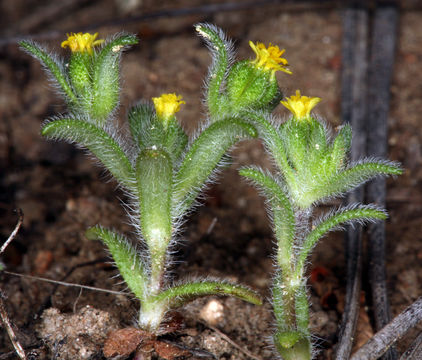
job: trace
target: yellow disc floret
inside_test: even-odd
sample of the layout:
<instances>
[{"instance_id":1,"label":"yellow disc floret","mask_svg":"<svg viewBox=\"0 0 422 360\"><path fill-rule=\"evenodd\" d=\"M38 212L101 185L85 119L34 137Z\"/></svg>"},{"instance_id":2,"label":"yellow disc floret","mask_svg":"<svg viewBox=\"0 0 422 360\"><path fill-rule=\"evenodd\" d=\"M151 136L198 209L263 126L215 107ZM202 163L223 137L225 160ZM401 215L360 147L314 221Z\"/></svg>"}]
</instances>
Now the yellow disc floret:
<instances>
[{"instance_id":1,"label":"yellow disc floret","mask_svg":"<svg viewBox=\"0 0 422 360\"><path fill-rule=\"evenodd\" d=\"M284 58L282 56L286 49L279 50L281 49L277 46L273 45L270 43L267 48L263 43L259 42L258 41L255 45L252 41L248 41L250 46L256 55L256 59L251 62L258 68L269 71L271 70L273 76L276 71L282 71L289 74L293 74L287 67L289 62Z\"/></svg>"},{"instance_id":2,"label":"yellow disc floret","mask_svg":"<svg viewBox=\"0 0 422 360\"><path fill-rule=\"evenodd\" d=\"M173 93L171 94L163 94L159 97L152 98L157 114L159 118L168 119L173 116L174 116L176 112L180 111L180 105L187 103L182 100L182 96Z\"/></svg>"},{"instance_id":3,"label":"yellow disc floret","mask_svg":"<svg viewBox=\"0 0 422 360\"><path fill-rule=\"evenodd\" d=\"M298 119L302 119L309 118L311 110L321 101L321 98L315 97L302 96L299 90L296 90L296 95L291 96L291 97L286 99L286 101L281 101L282 104L293 113L294 117Z\"/></svg>"},{"instance_id":4,"label":"yellow disc floret","mask_svg":"<svg viewBox=\"0 0 422 360\"><path fill-rule=\"evenodd\" d=\"M103 43L105 41L102 39L96 40L98 33L96 33L93 35L89 33L84 33L81 32L77 33L73 33L67 34L68 38L60 44L64 48L69 47L72 53L77 52L82 52L80 53L86 52L91 55L93 51L92 48Z\"/></svg>"}]
</instances>

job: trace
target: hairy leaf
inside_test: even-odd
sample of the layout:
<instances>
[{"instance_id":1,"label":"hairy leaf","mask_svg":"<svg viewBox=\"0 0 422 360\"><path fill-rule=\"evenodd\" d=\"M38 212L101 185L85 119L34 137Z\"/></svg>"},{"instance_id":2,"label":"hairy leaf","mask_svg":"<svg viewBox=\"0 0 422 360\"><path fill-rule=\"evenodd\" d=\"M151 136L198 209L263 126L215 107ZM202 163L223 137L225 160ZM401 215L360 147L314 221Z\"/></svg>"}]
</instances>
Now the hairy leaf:
<instances>
[{"instance_id":1,"label":"hairy leaf","mask_svg":"<svg viewBox=\"0 0 422 360\"><path fill-rule=\"evenodd\" d=\"M128 120L131 133L134 141L137 146L141 149L153 146L153 142L151 140L151 127L155 125L155 121L154 120L156 116L154 108L152 104L148 102L141 102L133 106L129 111L128 116Z\"/></svg>"},{"instance_id":2,"label":"hairy leaf","mask_svg":"<svg viewBox=\"0 0 422 360\"><path fill-rule=\"evenodd\" d=\"M142 301L147 295L147 291L148 277L141 259L136 250L131 246L129 242L124 236L115 233L110 230L97 226L87 229L86 235L89 240L100 240L106 244L117 267L121 275L133 293Z\"/></svg>"},{"instance_id":3,"label":"hairy leaf","mask_svg":"<svg viewBox=\"0 0 422 360\"><path fill-rule=\"evenodd\" d=\"M239 170L240 175L244 176L250 180L261 189L262 189L270 205L274 227L274 231L276 236L278 247L278 253L277 258L279 266L283 269L290 266L289 260L290 261L292 253L292 247L294 242L295 230L295 219L293 209L287 196L276 181L270 176L257 169L247 167Z\"/></svg>"},{"instance_id":4,"label":"hairy leaf","mask_svg":"<svg viewBox=\"0 0 422 360\"><path fill-rule=\"evenodd\" d=\"M138 43L138 39L135 35L125 34L115 38L108 42L106 44L95 57L93 72L93 77L92 81L93 85L93 90L92 113L95 118L99 120L106 119L113 110L118 104L120 88L119 81L120 68L119 63L122 51L127 47Z\"/></svg>"},{"instance_id":5,"label":"hairy leaf","mask_svg":"<svg viewBox=\"0 0 422 360\"><path fill-rule=\"evenodd\" d=\"M65 94L70 102L75 103L77 102L77 98L69 84L67 76L64 71L64 67L62 63L56 58L50 55L39 45L31 41L22 41L18 43L24 50L34 57L39 60L52 75L59 85L64 94Z\"/></svg>"},{"instance_id":6,"label":"hairy leaf","mask_svg":"<svg viewBox=\"0 0 422 360\"><path fill-rule=\"evenodd\" d=\"M214 170L223 156L233 144L244 139L256 137L257 133L254 127L241 120L233 119L226 119L214 123L201 133L198 138L194 141L189 150L186 154L179 170L176 175L173 202L175 208L179 209L180 216L190 207L200 190Z\"/></svg>"},{"instance_id":7,"label":"hairy leaf","mask_svg":"<svg viewBox=\"0 0 422 360\"><path fill-rule=\"evenodd\" d=\"M66 118L52 121L45 124L42 129L42 135L52 139L56 139L65 140L72 143L76 143L90 150L102 163L119 182L132 191L135 190L135 186L134 171L130 162L126 155L115 140L103 130L94 125L81 120Z\"/></svg>"},{"instance_id":8,"label":"hairy leaf","mask_svg":"<svg viewBox=\"0 0 422 360\"><path fill-rule=\"evenodd\" d=\"M263 139L266 147L281 172L281 175L285 178L287 183L291 183L295 182L294 172L289 163L283 141L275 127L271 124L270 119L258 112L247 111L241 114L248 121L258 130L259 137Z\"/></svg>"},{"instance_id":9,"label":"hairy leaf","mask_svg":"<svg viewBox=\"0 0 422 360\"><path fill-rule=\"evenodd\" d=\"M210 112L213 116L218 116L222 104L221 87L227 75L229 63L231 62L233 44L226 37L222 30L210 24L197 24L195 27L196 30L206 43L212 54L212 63L209 69L207 80L207 101Z\"/></svg>"},{"instance_id":10,"label":"hairy leaf","mask_svg":"<svg viewBox=\"0 0 422 360\"><path fill-rule=\"evenodd\" d=\"M168 302L170 308L177 308L200 297L215 295L233 296L256 305L262 305L262 299L256 292L244 286L236 284L232 284L221 281L206 281L189 283L174 286L162 292L156 296L154 300L160 302L164 301Z\"/></svg>"},{"instance_id":11,"label":"hairy leaf","mask_svg":"<svg viewBox=\"0 0 422 360\"><path fill-rule=\"evenodd\" d=\"M305 238L296 263L296 273L298 276L303 274L305 262L310 252L317 242L328 232L334 229L338 226L342 224L357 222L363 223L378 220L384 220L387 216L385 211L374 207L375 206L361 205L357 205L357 206L342 208L335 212L330 214L319 223L315 227Z\"/></svg>"},{"instance_id":12,"label":"hairy leaf","mask_svg":"<svg viewBox=\"0 0 422 360\"><path fill-rule=\"evenodd\" d=\"M171 160L168 154L162 150L146 149L139 154L136 165L136 174L139 198L140 215L142 232L152 256L164 256L168 244L172 235L171 206L171 200L173 176L173 172Z\"/></svg>"},{"instance_id":13,"label":"hairy leaf","mask_svg":"<svg viewBox=\"0 0 422 360\"><path fill-rule=\"evenodd\" d=\"M329 178L327 183L323 183L320 187L315 189L314 196L311 202L319 200L328 197L341 195L368 181L373 178L379 176L398 175L402 173L402 170L399 165L393 162L385 161L380 161L364 160L340 172L333 177Z\"/></svg>"}]
</instances>

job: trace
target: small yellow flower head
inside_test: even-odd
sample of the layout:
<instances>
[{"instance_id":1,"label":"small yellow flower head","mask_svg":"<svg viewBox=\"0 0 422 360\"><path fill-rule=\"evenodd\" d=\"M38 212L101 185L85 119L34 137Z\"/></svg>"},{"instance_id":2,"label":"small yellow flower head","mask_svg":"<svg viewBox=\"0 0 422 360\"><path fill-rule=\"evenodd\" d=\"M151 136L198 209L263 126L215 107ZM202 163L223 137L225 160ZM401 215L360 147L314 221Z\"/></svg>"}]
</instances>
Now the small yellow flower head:
<instances>
[{"instance_id":1,"label":"small yellow flower head","mask_svg":"<svg viewBox=\"0 0 422 360\"><path fill-rule=\"evenodd\" d=\"M284 58L282 56L286 49L280 50L279 46L275 46L270 43L267 48L263 43L259 42L258 41L255 45L252 41L248 41L250 46L256 55L256 59L251 62L258 68L266 70L271 70L273 76L276 71L282 71L289 74L293 74L287 67L289 62Z\"/></svg>"},{"instance_id":2,"label":"small yellow flower head","mask_svg":"<svg viewBox=\"0 0 422 360\"><path fill-rule=\"evenodd\" d=\"M165 119L169 119L170 117L174 116L176 112L180 111L180 104L186 104L186 102L182 100L182 95L171 94L163 94L159 97L152 98L158 117Z\"/></svg>"},{"instance_id":3,"label":"small yellow flower head","mask_svg":"<svg viewBox=\"0 0 422 360\"><path fill-rule=\"evenodd\" d=\"M60 44L62 48L69 47L73 54L75 52L79 52L83 53L86 52L91 55L93 51L92 49L93 47L103 43L105 41L102 39L96 40L98 33L92 35L89 33L84 33L78 32L80 33L73 33L67 34L68 38Z\"/></svg>"},{"instance_id":4,"label":"small yellow flower head","mask_svg":"<svg viewBox=\"0 0 422 360\"><path fill-rule=\"evenodd\" d=\"M293 113L294 117L298 119L302 119L309 118L311 110L321 101L321 98L313 97L301 96L300 91L296 89L296 94L287 99L287 101L281 101L282 104Z\"/></svg>"}]
</instances>

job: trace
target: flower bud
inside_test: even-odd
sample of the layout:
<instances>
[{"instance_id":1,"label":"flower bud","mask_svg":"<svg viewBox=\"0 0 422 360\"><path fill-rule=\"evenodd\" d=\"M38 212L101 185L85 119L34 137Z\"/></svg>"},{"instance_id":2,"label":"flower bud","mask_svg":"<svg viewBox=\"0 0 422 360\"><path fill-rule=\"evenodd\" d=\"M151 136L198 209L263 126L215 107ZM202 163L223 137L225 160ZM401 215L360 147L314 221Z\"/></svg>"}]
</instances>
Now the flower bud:
<instances>
[{"instance_id":1,"label":"flower bud","mask_svg":"<svg viewBox=\"0 0 422 360\"><path fill-rule=\"evenodd\" d=\"M105 40L96 40L98 33L92 35L88 33L83 34L81 33L75 33L67 34L68 38L60 44L64 48L69 47L72 53L69 64L69 76L72 84L77 94L82 98L86 98L91 89L91 72L93 51L93 47L102 44Z\"/></svg>"},{"instance_id":2,"label":"flower bud","mask_svg":"<svg viewBox=\"0 0 422 360\"><path fill-rule=\"evenodd\" d=\"M182 100L182 95L170 94L163 94L159 97L152 98L156 111L158 119L162 121L164 128L167 129L168 125L171 120L175 118L175 113L180 111L180 104L186 104L186 102Z\"/></svg>"},{"instance_id":3,"label":"flower bud","mask_svg":"<svg viewBox=\"0 0 422 360\"><path fill-rule=\"evenodd\" d=\"M286 68L288 64L287 60L281 57L285 50L280 50L278 46L274 46L269 44L268 48L262 43L255 44L250 41L250 45L256 55L256 59L252 61L250 60L241 61L234 64L229 73L227 80L227 94L231 107L234 112L247 108L258 109L269 108L270 111L280 99L281 95L275 76L275 71L282 71L291 74L291 71Z\"/></svg>"}]
</instances>

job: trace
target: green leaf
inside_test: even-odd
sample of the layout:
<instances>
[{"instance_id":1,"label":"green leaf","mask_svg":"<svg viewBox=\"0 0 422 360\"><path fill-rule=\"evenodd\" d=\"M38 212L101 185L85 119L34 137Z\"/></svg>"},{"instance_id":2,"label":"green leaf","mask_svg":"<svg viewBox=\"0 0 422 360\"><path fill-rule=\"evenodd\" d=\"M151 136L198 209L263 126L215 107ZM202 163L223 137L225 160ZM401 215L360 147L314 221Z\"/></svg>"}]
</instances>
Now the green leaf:
<instances>
[{"instance_id":1,"label":"green leaf","mask_svg":"<svg viewBox=\"0 0 422 360\"><path fill-rule=\"evenodd\" d=\"M346 166L347 162L347 155L349 151L351 146L352 132L350 125L346 124L340 129L335 139L332 144L331 149L330 159L331 164L330 173L337 171L343 170Z\"/></svg>"},{"instance_id":2,"label":"green leaf","mask_svg":"<svg viewBox=\"0 0 422 360\"><path fill-rule=\"evenodd\" d=\"M309 167L309 150L308 146L310 135L310 123L307 121L295 121L291 119L281 125L279 129L280 136L283 141L284 146L288 160L295 172L300 174L304 170Z\"/></svg>"},{"instance_id":3,"label":"green leaf","mask_svg":"<svg viewBox=\"0 0 422 360\"><path fill-rule=\"evenodd\" d=\"M284 143L277 130L272 124L269 118L258 112L247 111L241 114L242 118L247 119L258 131L259 137L263 139L266 147L281 172L281 175L285 178L287 183L290 184L295 182L295 175L293 170L289 163Z\"/></svg>"},{"instance_id":4,"label":"green leaf","mask_svg":"<svg viewBox=\"0 0 422 360\"><path fill-rule=\"evenodd\" d=\"M50 55L38 44L31 41L22 41L18 43L21 47L21 48L40 61L49 71L53 76L59 85L61 89L71 103L77 103L77 98L72 89L68 81L67 75L64 70L64 64L55 57Z\"/></svg>"},{"instance_id":5,"label":"green leaf","mask_svg":"<svg viewBox=\"0 0 422 360\"><path fill-rule=\"evenodd\" d=\"M172 159L174 163L178 163L181 159L182 154L185 150L188 143L188 138L182 127L175 121L171 121L168 125L167 130L165 136L165 147Z\"/></svg>"},{"instance_id":6,"label":"green leaf","mask_svg":"<svg viewBox=\"0 0 422 360\"><path fill-rule=\"evenodd\" d=\"M166 131L163 125L163 122L158 119L155 113L155 109L149 104L145 103L141 103L132 108L129 114L129 122L132 133L137 144L141 150L147 148L165 148L166 140Z\"/></svg>"},{"instance_id":7,"label":"green leaf","mask_svg":"<svg viewBox=\"0 0 422 360\"><path fill-rule=\"evenodd\" d=\"M140 149L153 146L155 141L151 141L151 134L154 130L154 125L159 125L157 120L154 121L156 118L155 110L152 104L148 102L141 102L133 106L129 111L128 116L128 120L131 133L135 143Z\"/></svg>"},{"instance_id":8,"label":"green leaf","mask_svg":"<svg viewBox=\"0 0 422 360\"><path fill-rule=\"evenodd\" d=\"M154 107L149 103L143 102L131 108L128 117L131 132L135 142L140 150L147 148L163 148L170 156L174 164L179 163L181 155L184 151L188 142L187 136L182 128L174 118L167 125L167 129L164 128L162 121L157 118Z\"/></svg>"},{"instance_id":9,"label":"green leaf","mask_svg":"<svg viewBox=\"0 0 422 360\"><path fill-rule=\"evenodd\" d=\"M284 304L284 293L283 276L281 271L277 270L274 277L274 283L272 289L272 299L273 309L278 329L287 329L288 325L286 321L288 314L286 314L286 310Z\"/></svg>"},{"instance_id":10,"label":"green leaf","mask_svg":"<svg viewBox=\"0 0 422 360\"><path fill-rule=\"evenodd\" d=\"M368 181L373 178L379 176L398 175L402 173L401 167L396 163L388 161L378 160L380 161L366 160L362 160L356 164L340 172L327 180L327 182L323 183L315 189L313 197L309 199L309 205L313 202L327 197L338 196L343 194Z\"/></svg>"},{"instance_id":11,"label":"green leaf","mask_svg":"<svg viewBox=\"0 0 422 360\"><path fill-rule=\"evenodd\" d=\"M281 93L276 79L271 72L258 68L248 60L245 60L234 63L228 74L225 89L231 112L236 114L245 109L262 110L269 113L274 109L275 101L281 101Z\"/></svg>"},{"instance_id":12,"label":"green leaf","mask_svg":"<svg viewBox=\"0 0 422 360\"><path fill-rule=\"evenodd\" d=\"M120 85L119 82L120 69L119 62L122 51L127 47L138 43L138 39L135 35L125 34L115 38L108 42L103 46L97 55L96 53L93 70L93 77L92 81L93 85L93 90L92 113L95 118L99 120L105 120L117 105L119 100Z\"/></svg>"},{"instance_id":13,"label":"green leaf","mask_svg":"<svg viewBox=\"0 0 422 360\"><path fill-rule=\"evenodd\" d=\"M89 53L85 52L72 52L70 60L68 64L68 73L74 90L79 100L79 104L83 109L88 114L92 105L92 101L91 97L92 91L91 71L92 67L92 57Z\"/></svg>"},{"instance_id":14,"label":"green leaf","mask_svg":"<svg viewBox=\"0 0 422 360\"><path fill-rule=\"evenodd\" d=\"M224 119L216 122L212 124L200 134L198 138L193 142L189 150L186 154L175 179L174 197L173 200L174 208L179 210L177 216L181 215L189 208L199 192L220 161L223 156L228 150L232 146L237 142L244 139L256 137L257 133L254 127L244 121L235 119Z\"/></svg>"},{"instance_id":15,"label":"green leaf","mask_svg":"<svg viewBox=\"0 0 422 360\"><path fill-rule=\"evenodd\" d=\"M160 257L160 262L165 254L168 244L171 239L172 233L171 200L173 176L173 172L171 160L168 154L162 150L146 149L139 154L136 165L136 175L138 187L141 227L142 233L148 245L152 258L152 262L156 261L155 257Z\"/></svg>"},{"instance_id":16,"label":"green leaf","mask_svg":"<svg viewBox=\"0 0 422 360\"><path fill-rule=\"evenodd\" d=\"M304 333L309 333L309 321L310 323L309 314L309 305L308 296L306 292L306 285L301 285L296 293L295 300L295 307L296 321L297 329Z\"/></svg>"},{"instance_id":17,"label":"green leaf","mask_svg":"<svg viewBox=\"0 0 422 360\"><path fill-rule=\"evenodd\" d=\"M282 270L289 271L290 265L290 261L292 254L292 247L294 242L295 230L295 219L293 210L290 202L287 196L278 183L270 176L265 174L260 170L248 167L246 167L239 170L240 175L244 176L250 180L261 189L262 189L270 205L274 227L274 230L278 245L277 256L278 263Z\"/></svg>"},{"instance_id":18,"label":"green leaf","mask_svg":"<svg viewBox=\"0 0 422 360\"><path fill-rule=\"evenodd\" d=\"M227 40L226 36L221 29L209 24L196 24L195 28L199 35L203 38L212 54L212 64L209 69L207 80L207 101L210 113L214 116L222 115L220 109L221 109L223 101L221 93L222 89L222 85L227 75L228 70L228 66L232 59L232 49L233 45L231 41Z\"/></svg>"},{"instance_id":19,"label":"green leaf","mask_svg":"<svg viewBox=\"0 0 422 360\"><path fill-rule=\"evenodd\" d=\"M100 240L107 246L116 265L121 275L132 292L142 301L147 295L148 276L145 270L145 267L137 251L131 246L129 242L124 236L115 233L110 230L103 228L98 225L87 230L86 237L91 240Z\"/></svg>"},{"instance_id":20,"label":"green leaf","mask_svg":"<svg viewBox=\"0 0 422 360\"><path fill-rule=\"evenodd\" d=\"M103 130L94 125L81 120L65 118L47 122L42 129L42 135L52 139L65 140L72 143L74 142L89 149L102 163L120 183L130 190L135 190L135 184L134 171L128 158L115 140Z\"/></svg>"},{"instance_id":21,"label":"green leaf","mask_svg":"<svg viewBox=\"0 0 422 360\"><path fill-rule=\"evenodd\" d=\"M170 308L177 308L200 297L215 295L232 296L256 305L262 305L262 299L256 292L244 286L236 284L232 284L222 281L206 281L199 282L187 283L174 286L158 294L153 300L159 302L168 302Z\"/></svg>"},{"instance_id":22,"label":"green leaf","mask_svg":"<svg viewBox=\"0 0 422 360\"><path fill-rule=\"evenodd\" d=\"M316 173L319 169L319 171L325 171L326 166L327 164L324 158L327 153L328 147L328 131L324 124L311 117L310 120L308 149L307 148L309 166L313 167Z\"/></svg>"},{"instance_id":23,"label":"green leaf","mask_svg":"<svg viewBox=\"0 0 422 360\"><path fill-rule=\"evenodd\" d=\"M306 260L312 249L316 244L327 232L331 231L341 224L351 223L355 222L364 223L379 220L383 220L387 218L387 215L385 211L370 205L354 205L356 206L341 208L334 213L330 213L318 223L310 233L305 238L301 249L297 258L296 269L296 276L302 276Z\"/></svg>"}]
</instances>

